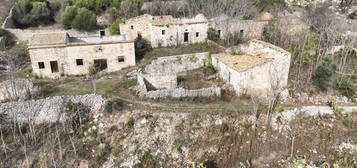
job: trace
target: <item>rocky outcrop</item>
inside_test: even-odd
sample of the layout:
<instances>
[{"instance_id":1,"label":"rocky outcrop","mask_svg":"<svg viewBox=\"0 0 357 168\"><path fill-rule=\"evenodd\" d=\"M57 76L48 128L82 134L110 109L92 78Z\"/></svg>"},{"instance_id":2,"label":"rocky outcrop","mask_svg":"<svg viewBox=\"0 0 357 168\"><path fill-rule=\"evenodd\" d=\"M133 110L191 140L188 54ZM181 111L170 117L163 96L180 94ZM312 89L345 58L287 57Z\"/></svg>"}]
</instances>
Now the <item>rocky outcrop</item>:
<instances>
[{"instance_id":1,"label":"rocky outcrop","mask_svg":"<svg viewBox=\"0 0 357 168\"><path fill-rule=\"evenodd\" d=\"M20 78L19 79L9 80L0 83L0 102L3 102L13 100L26 100L32 97L33 94L37 91L37 87L33 84L33 82L28 79Z\"/></svg>"},{"instance_id":2,"label":"rocky outcrop","mask_svg":"<svg viewBox=\"0 0 357 168\"><path fill-rule=\"evenodd\" d=\"M10 102L0 104L0 120L1 124L11 123L15 122L16 123L42 123L49 122L64 121L66 118L65 111L66 105L70 102L77 104L79 103L87 108L91 111L96 111L100 110L102 106L105 103L105 99L101 95L89 94L90 95L70 96L61 96L51 97L44 99L24 101Z\"/></svg>"}]
</instances>

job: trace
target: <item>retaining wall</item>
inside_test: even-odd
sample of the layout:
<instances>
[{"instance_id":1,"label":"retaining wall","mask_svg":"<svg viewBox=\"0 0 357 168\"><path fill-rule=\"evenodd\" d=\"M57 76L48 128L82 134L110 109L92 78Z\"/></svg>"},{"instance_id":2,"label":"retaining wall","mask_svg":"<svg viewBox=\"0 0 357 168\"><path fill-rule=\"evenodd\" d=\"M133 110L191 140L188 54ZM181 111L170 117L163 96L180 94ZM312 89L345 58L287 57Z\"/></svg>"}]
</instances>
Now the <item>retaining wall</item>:
<instances>
[{"instance_id":1,"label":"retaining wall","mask_svg":"<svg viewBox=\"0 0 357 168\"><path fill-rule=\"evenodd\" d=\"M177 75L174 73L163 73L161 74L140 74L138 75L142 77L140 78L144 78L145 83L148 90L167 89L172 89L177 88L178 84L177 79Z\"/></svg>"},{"instance_id":2,"label":"retaining wall","mask_svg":"<svg viewBox=\"0 0 357 168\"><path fill-rule=\"evenodd\" d=\"M6 118L2 121L21 123L26 123L30 122L37 123L52 122L61 121L65 120L64 108L65 108L67 102L71 101L75 103L81 103L92 111L96 111L100 109L105 102L105 99L101 95L89 94L90 95L70 96L62 96L50 97L45 99L22 101L3 103L0 104L0 114Z\"/></svg>"},{"instance_id":3,"label":"retaining wall","mask_svg":"<svg viewBox=\"0 0 357 168\"><path fill-rule=\"evenodd\" d=\"M155 79L155 74L145 75L141 74L137 74L137 89L139 97L153 98L153 99L170 97L174 98L189 97L211 97L215 96L220 97L221 95L221 88L219 87L202 88L202 89L191 90L182 88L176 88L177 86L177 78L176 74L174 75L170 74L166 75L158 75L157 79ZM172 87L168 89L154 90L149 89L151 88L150 84L146 78L146 76L153 79L148 80L152 80L157 83L159 87ZM165 81L168 77L170 81ZM165 86L165 82L167 85Z\"/></svg>"},{"instance_id":4,"label":"retaining wall","mask_svg":"<svg viewBox=\"0 0 357 168\"><path fill-rule=\"evenodd\" d=\"M202 52L204 53L199 53L189 54L179 55L164 57L160 57L154 60L148 65L144 68L144 72L149 74L166 73L176 73L183 72L200 68L204 66L205 66L206 60L208 60L210 55L209 52Z\"/></svg>"},{"instance_id":5,"label":"retaining wall","mask_svg":"<svg viewBox=\"0 0 357 168\"><path fill-rule=\"evenodd\" d=\"M209 88L205 88L193 90L183 89L185 88L170 89L166 89L153 91L149 91L145 93L142 94L142 96L144 96L148 98L153 98L153 99L170 97L174 98L191 97L211 97L215 96L220 97L221 95L221 88L217 87L211 87Z\"/></svg>"}]
</instances>

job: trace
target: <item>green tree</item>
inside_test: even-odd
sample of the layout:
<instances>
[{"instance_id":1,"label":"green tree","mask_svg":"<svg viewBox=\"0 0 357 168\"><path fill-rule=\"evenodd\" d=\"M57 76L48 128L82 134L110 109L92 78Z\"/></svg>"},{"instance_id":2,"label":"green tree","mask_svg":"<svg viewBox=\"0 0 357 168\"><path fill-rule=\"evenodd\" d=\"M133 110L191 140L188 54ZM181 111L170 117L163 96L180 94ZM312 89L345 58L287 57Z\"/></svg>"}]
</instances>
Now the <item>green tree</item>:
<instances>
[{"instance_id":1,"label":"green tree","mask_svg":"<svg viewBox=\"0 0 357 168\"><path fill-rule=\"evenodd\" d=\"M52 10L50 7L50 3L44 0L19 0L16 4L14 8L13 14L13 18L14 22L17 27L23 28L31 26L37 26L41 24L47 24L53 21L53 14L55 10L56 9Z\"/></svg>"},{"instance_id":2,"label":"green tree","mask_svg":"<svg viewBox=\"0 0 357 168\"><path fill-rule=\"evenodd\" d=\"M209 28L207 32L207 38L210 40L214 41L218 41L220 38L220 36L216 30L217 29L211 28Z\"/></svg>"},{"instance_id":3,"label":"green tree","mask_svg":"<svg viewBox=\"0 0 357 168\"><path fill-rule=\"evenodd\" d=\"M150 52L152 48L150 44L147 40L143 39L141 35L139 34L137 38L136 38L134 43L135 45L135 51L136 59L139 60L143 59L145 55L149 50Z\"/></svg>"},{"instance_id":4,"label":"green tree","mask_svg":"<svg viewBox=\"0 0 357 168\"><path fill-rule=\"evenodd\" d=\"M85 8L79 8L78 11L77 15L75 17L72 22L72 27L76 29L83 30L92 30L96 28L96 15L92 12L89 10Z\"/></svg>"},{"instance_id":5,"label":"green tree","mask_svg":"<svg viewBox=\"0 0 357 168\"><path fill-rule=\"evenodd\" d=\"M324 57L322 61L318 66L312 78L315 85L317 85L320 89L325 90L326 90L330 87L332 78L337 68L335 64L332 61L331 57Z\"/></svg>"},{"instance_id":6,"label":"green tree","mask_svg":"<svg viewBox=\"0 0 357 168\"><path fill-rule=\"evenodd\" d=\"M115 35L120 34L120 31L119 24L123 21L119 18L117 19L111 24L109 28L110 32L111 35Z\"/></svg>"},{"instance_id":7,"label":"green tree","mask_svg":"<svg viewBox=\"0 0 357 168\"><path fill-rule=\"evenodd\" d=\"M341 94L345 96L350 99L355 98L357 98L357 75L354 75L350 76L343 76L338 79L336 83L336 87L340 93Z\"/></svg>"},{"instance_id":8,"label":"green tree","mask_svg":"<svg viewBox=\"0 0 357 168\"><path fill-rule=\"evenodd\" d=\"M51 21L52 17L50 9L47 7L47 3L45 2L33 2L31 11L29 12L28 16L32 24L37 25L41 24L48 23Z\"/></svg>"},{"instance_id":9,"label":"green tree","mask_svg":"<svg viewBox=\"0 0 357 168\"><path fill-rule=\"evenodd\" d=\"M62 23L65 28L68 29L72 27L72 22L75 17L77 14L77 12L78 8L74 6L67 6L63 14L62 15Z\"/></svg>"}]
</instances>

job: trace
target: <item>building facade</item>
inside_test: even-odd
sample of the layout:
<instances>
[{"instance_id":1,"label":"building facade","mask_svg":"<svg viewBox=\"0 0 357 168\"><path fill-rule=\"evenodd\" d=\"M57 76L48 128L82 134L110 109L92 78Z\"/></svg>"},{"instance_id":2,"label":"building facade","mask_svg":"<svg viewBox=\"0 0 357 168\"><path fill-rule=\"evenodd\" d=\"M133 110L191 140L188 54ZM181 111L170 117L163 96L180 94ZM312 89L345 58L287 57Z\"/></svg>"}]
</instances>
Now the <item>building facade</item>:
<instances>
[{"instance_id":1,"label":"building facade","mask_svg":"<svg viewBox=\"0 0 357 168\"><path fill-rule=\"evenodd\" d=\"M268 43L256 40L251 40L247 46L244 46L238 49L244 53L236 56L229 53L212 54L212 64L217 70L220 77L226 82L232 85L235 91L239 95L248 95L260 97L266 97L273 94L279 93L285 90L288 84L288 79L291 55L290 53L280 48Z\"/></svg>"},{"instance_id":2,"label":"building facade","mask_svg":"<svg viewBox=\"0 0 357 168\"><path fill-rule=\"evenodd\" d=\"M264 27L273 17L270 13L266 13L261 16L253 20L244 20L240 18L230 17L224 14L214 18L210 19L209 24L210 27L214 28L221 39L225 39L231 35L235 34L236 35L237 34L244 39L260 39Z\"/></svg>"},{"instance_id":3,"label":"building facade","mask_svg":"<svg viewBox=\"0 0 357 168\"><path fill-rule=\"evenodd\" d=\"M129 35L128 36L129 39L133 40L140 35L151 43L152 47L169 46L174 46L182 44L191 44L195 43L204 42L207 38L208 22L204 15L200 14L192 18L174 18L171 16L153 16L146 14L143 15L129 19L124 22L120 24L120 30L121 34Z\"/></svg>"},{"instance_id":4,"label":"building facade","mask_svg":"<svg viewBox=\"0 0 357 168\"><path fill-rule=\"evenodd\" d=\"M40 77L57 78L64 75L68 76L83 75L95 72L114 72L126 67L135 65L135 50L133 41L127 40L125 36L107 36L85 37L79 38L69 37L66 32L61 32L59 33L33 34L32 38L29 45L29 50L33 72L36 75Z\"/></svg>"}]
</instances>

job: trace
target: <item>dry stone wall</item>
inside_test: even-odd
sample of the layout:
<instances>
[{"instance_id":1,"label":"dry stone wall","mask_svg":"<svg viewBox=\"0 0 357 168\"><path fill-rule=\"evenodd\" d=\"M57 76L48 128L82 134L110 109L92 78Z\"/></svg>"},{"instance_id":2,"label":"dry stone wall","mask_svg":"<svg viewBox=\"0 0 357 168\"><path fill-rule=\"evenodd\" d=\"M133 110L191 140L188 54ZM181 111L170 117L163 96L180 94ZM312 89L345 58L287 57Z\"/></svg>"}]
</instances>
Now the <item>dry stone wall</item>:
<instances>
[{"instance_id":1,"label":"dry stone wall","mask_svg":"<svg viewBox=\"0 0 357 168\"><path fill-rule=\"evenodd\" d=\"M209 52L202 52L204 53L200 53L188 54L171 56L158 58L152 61L152 63L148 65L144 68L144 73L152 74L163 73L176 73L183 72L200 68L204 66L206 62L209 58Z\"/></svg>"},{"instance_id":2,"label":"dry stone wall","mask_svg":"<svg viewBox=\"0 0 357 168\"><path fill-rule=\"evenodd\" d=\"M147 89L151 90L162 89L172 89L177 88L178 84L177 79L177 75L174 73L161 73L159 74L140 74L144 79L147 86Z\"/></svg>"},{"instance_id":3,"label":"dry stone wall","mask_svg":"<svg viewBox=\"0 0 357 168\"><path fill-rule=\"evenodd\" d=\"M146 93L144 93L144 96L148 98L153 98L153 99L170 97L175 98L194 97L211 97L215 96L220 97L221 95L221 88L217 87L212 87L208 88L205 88L193 90L184 89L184 88L171 89L167 89L152 91L150 91Z\"/></svg>"},{"instance_id":4,"label":"dry stone wall","mask_svg":"<svg viewBox=\"0 0 357 168\"><path fill-rule=\"evenodd\" d=\"M70 96L59 96L36 100L22 101L3 103L0 104L0 115L5 117L1 120L11 123L11 122L22 123L26 123L30 122L37 123L53 122L60 121L64 121L66 118L64 111L66 104L70 101L74 103L81 103L92 111L96 111L101 109L102 105L105 103L105 99L101 95L89 94L90 95Z\"/></svg>"},{"instance_id":5,"label":"dry stone wall","mask_svg":"<svg viewBox=\"0 0 357 168\"><path fill-rule=\"evenodd\" d=\"M139 96L142 97L157 99L158 98L163 98L170 97L174 98L191 97L211 97L215 96L220 97L221 95L221 88L219 87L202 88L202 89L191 90L182 88L173 88L157 90L153 90L147 89L150 87L150 83L146 80L145 75L139 74L137 76L138 84L137 88ZM176 79L176 87L177 85L177 77ZM149 75L149 77L155 77L150 75ZM160 83L164 85L165 82ZM173 79L171 75L170 77L172 79Z\"/></svg>"}]
</instances>

